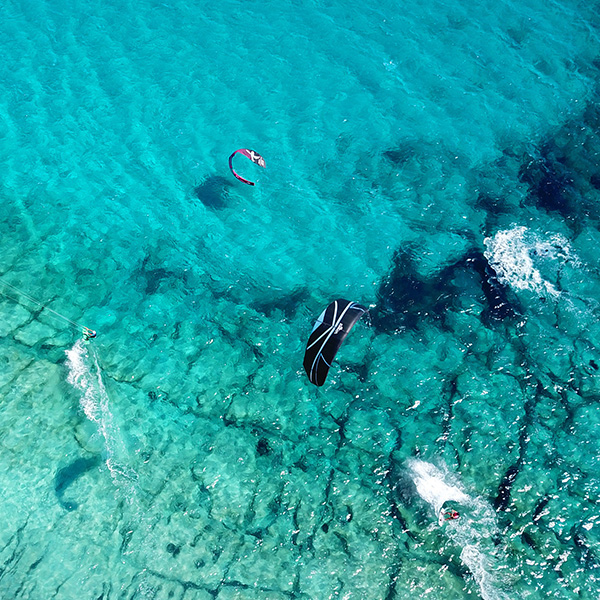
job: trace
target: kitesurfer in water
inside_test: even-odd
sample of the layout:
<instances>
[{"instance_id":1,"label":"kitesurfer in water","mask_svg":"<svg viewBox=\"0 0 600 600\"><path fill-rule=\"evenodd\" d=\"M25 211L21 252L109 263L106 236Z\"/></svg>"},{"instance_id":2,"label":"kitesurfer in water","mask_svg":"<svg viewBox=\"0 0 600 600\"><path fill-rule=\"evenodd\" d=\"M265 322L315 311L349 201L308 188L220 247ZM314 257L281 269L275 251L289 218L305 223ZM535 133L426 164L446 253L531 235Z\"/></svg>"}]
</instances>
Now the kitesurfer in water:
<instances>
[{"instance_id":1,"label":"kitesurfer in water","mask_svg":"<svg viewBox=\"0 0 600 600\"><path fill-rule=\"evenodd\" d=\"M449 521L457 519L460 517L459 512L453 509L441 507L439 513L438 522L440 527L443 525L445 521Z\"/></svg>"},{"instance_id":2,"label":"kitesurfer in water","mask_svg":"<svg viewBox=\"0 0 600 600\"><path fill-rule=\"evenodd\" d=\"M86 327L83 330L83 339L84 341L88 341L91 339L95 338L97 335L96 331L90 329Z\"/></svg>"},{"instance_id":3,"label":"kitesurfer in water","mask_svg":"<svg viewBox=\"0 0 600 600\"><path fill-rule=\"evenodd\" d=\"M440 518L439 516L440 526L444 521L448 521L458 519L460 516L457 510L451 509L444 510L443 507L440 511Z\"/></svg>"}]
</instances>

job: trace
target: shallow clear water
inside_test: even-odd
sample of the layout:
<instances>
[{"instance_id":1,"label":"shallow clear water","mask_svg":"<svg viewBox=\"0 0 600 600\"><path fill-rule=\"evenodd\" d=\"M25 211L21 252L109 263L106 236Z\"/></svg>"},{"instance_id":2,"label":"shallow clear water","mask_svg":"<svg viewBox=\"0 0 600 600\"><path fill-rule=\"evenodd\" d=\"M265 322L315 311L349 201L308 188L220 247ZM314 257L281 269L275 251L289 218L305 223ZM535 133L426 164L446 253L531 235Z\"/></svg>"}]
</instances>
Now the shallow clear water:
<instances>
[{"instance_id":1,"label":"shallow clear water","mask_svg":"<svg viewBox=\"0 0 600 600\"><path fill-rule=\"evenodd\" d=\"M598 4L571 1L458 3L232 2L192 6L176 1L50 3L39 1L2 3L0 89L1 162L0 252L0 474L3 526L0 532L0 598L251 599L598 598L600 591L600 510L600 405L599 137ZM311 387L302 368L303 349L315 318L337 296L359 301L372 311L350 334L323 388ZM266 157L265 171L238 156L235 168L258 185L247 187L230 176L226 158L238 147L250 147ZM98 330L97 339L83 343L76 327L58 315ZM461 518L438 524L439 511L457 509Z\"/></svg>"}]
</instances>

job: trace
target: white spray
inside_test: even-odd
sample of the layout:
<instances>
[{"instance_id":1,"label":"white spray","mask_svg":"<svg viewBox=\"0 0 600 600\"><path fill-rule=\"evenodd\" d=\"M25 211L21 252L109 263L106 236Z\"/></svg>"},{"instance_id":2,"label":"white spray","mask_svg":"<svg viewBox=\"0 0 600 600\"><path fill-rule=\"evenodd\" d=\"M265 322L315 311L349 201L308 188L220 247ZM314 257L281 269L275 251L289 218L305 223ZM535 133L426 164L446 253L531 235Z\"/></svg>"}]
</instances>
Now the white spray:
<instances>
[{"instance_id":1,"label":"white spray","mask_svg":"<svg viewBox=\"0 0 600 600\"><path fill-rule=\"evenodd\" d=\"M131 501L131 494L135 492L131 482L137 480L137 473L132 469L126 466L127 458L127 452L118 427L115 423L109 404L109 398L102 379L101 370L93 346L79 339L71 349L66 351L67 359L68 376L67 381L82 394L80 401L80 405L88 419L97 424L98 431L104 440L106 455L106 465L110 471L114 484L124 491Z\"/></svg>"},{"instance_id":2,"label":"white spray","mask_svg":"<svg viewBox=\"0 0 600 600\"><path fill-rule=\"evenodd\" d=\"M443 523L444 532L454 543L462 548L460 559L471 572L484 600L514 600L514 594L511 599L501 588L503 582L498 579L498 561L495 555L496 549L492 539L497 533L497 525L494 511L488 503L480 498L471 496L461 489L460 485L448 471L425 461L414 459L408 462L408 467L419 496L433 508L432 518L437 519L443 506L447 502L460 504L461 508L460 518Z\"/></svg>"},{"instance_id":3,"label":"white spray","mask_svg":"<svg viewBox=\"0 0 600 600\"><path fill-rule=\"evenodd\" d=\"M550 235L544 238L530 231L525 226L517 226L510 229L498 231L493 237L484 239L486 249L485 256L498 275L499 280L517 290L528 290L540 295L547 294L556 298L560 293L556 286L544 279L536 265L540 266L544 262L554 262L554 271L558 271L567 260L577 264L577 260L572 254L568 240L559 234Z\"/></svg>"}]
</instances>

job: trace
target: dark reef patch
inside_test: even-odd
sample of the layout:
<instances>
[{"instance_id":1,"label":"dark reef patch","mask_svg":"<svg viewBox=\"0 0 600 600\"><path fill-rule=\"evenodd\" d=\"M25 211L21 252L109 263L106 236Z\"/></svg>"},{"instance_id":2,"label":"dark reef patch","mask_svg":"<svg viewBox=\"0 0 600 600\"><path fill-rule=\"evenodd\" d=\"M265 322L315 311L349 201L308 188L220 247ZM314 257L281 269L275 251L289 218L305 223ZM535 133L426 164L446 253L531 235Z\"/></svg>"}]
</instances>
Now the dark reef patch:
<instances>
[{"instance_id":1,"label":"dark reef patch","mask_svg":"<svg viewBox=\"0 0 600 600\"><path fill-rule=\"evenodd\" d=\"M371 322L378 331L391 331L403 328L415 329L422 319L429 318L436 320L440 319L446 307L447 300L444 296L443 286L438 278L428 281L422 279L416 271L413 259L409 251L402 249L395 251L390 272L381 282L377 292L377 305L371 312Z\"/></svg>"},{"instance_id":2,"label":"dark reef patch","mask_svg":"<svg viewBox=\"0 0 600 600\"><path fill-rule=\"evenodd\" d=\"M479 275L481 282L481 287L487 302L487 308L484 314L484 318L489 322L490 320L501 321L515 318L518 313L517 309L508 301L508 288L499 281L496 272L482 253L475 250L468 253L461 263L457 263L457 266L470 266Z\"/></svg>"},{"instance_id":3,"label":"dark reef patch","mask_svg":"<svg viewBox=\"0 0 600 600\"><path fill-rule=\"evenodd\" d=\"M340 363L340 369L346 372L356 374L358 381L363 383L367 381L370 371L371 365L369 361L367 361L365 356L365 362L361 362L357 364L344 363Z\"/></svg>"},{"instance_id":4,"label":"dark reef patch","mask_svg":"<svg viewBox=\"0 0 600 600\"><path fill-rule=\"evenodd\" d=\"M519 465L515 464L508 468L499 486L497 495L494 501L494 508L498 511L504 511L508 507L510 500L510 495L512 487L519 473Z\"/></svg>"},{"instance_id":5,"label":"dark reef patch","mask_svg":"<svg viewBox=\"0 0 600 600\"><path fill-rule=\"evenodd\" d=\"M416 153L414 146L411 144L405 144L393 149L390 149L382 153L383 157L385 158L393 164L397 166L401 166L408 162Z\"/></svg>"},{"instance_id":6,"label":"dark reef patch","mask_svg":"<svg viewBox=\"0 0 600 600\"><path fill-rule=\"evenodd\" d=\"M510 212L510 208L502 198L484 193L480 193L477 198L476 205L477 207L486 211L490 215L496 216Z\"/></svg>"},{"instance_id":7,"label":"dark reef patch","mask_svg":"<svg viewBox=\"0 0 600 600\"><path fill-rule=\"evenodd\" d=\"M550 496L544 496L538 504L534 510L532 518L533 522L537 522L541 518L546 507L550 500Z\"/></svg>"},{"instance_id":8,"label":"dark reef patch","mask_svg":"<svg viewBox=\"0 0 600 600\"><path fill-rule=\"evenodd\" d=\"M549 213L560 215L576 234L584 227L587 220L591 219L597 228L600 217L600 209L597 192L600 188L600 170L597 158L600 141L600 104L596 101L590 101L583 114L567 122L553 136L546 139L540 144L537 150L527 153L521 160L521 165L518 176L520 180L528 186L528 202Z\"/></svg>"},{"instance_id":9,"label":"dark reef patch","mask_svg":"<svg viewBox=\"0 0 600 600\"><path fill-rule=\"evenodd\" d=\"M167 552L172 555L173 558L176 558L178 554L179 554L181 550L180 546L178 546L172 543L168 543L166 547Z\"/></svg>"},{"instance_id":10,"label":"dark reef patch","mask_svg":"<svg viewBox=\"0 0 600 600\"><path fill-rule=\"evenodd\" d=\"M257 452L259 456L263 456L267 455L271 453L271 448L269 443L267 439L263 437L262 437L258 440L257 445Z\"/></svg>"},{"instance_id":11,"label":"dark reef patch","mask_svg":"<svg viewBox=\"0 0 600 600\"><path fill-rule=\"evenodd\" d=\"M416 329L423 320L432 320L441 326L445 326L445 313L458 304L462 291L456 280L461 271L477 274L486 305L481 317L485 325L490 326L503 321L514 319L520 312L516 299L509 300L510 290L498 280L498 275L480 250L474 249L466 253L456 262L444 268L434 276L424 279L417 271L411 253L406 250L398 250L394 255L390 272L381 282L377 292L377 305L371 312L371 319L376 330L385 332L394 331L404 328Z\"/></svg>"},{"instance_id":12,"label":"dark reef patch","mask_svg":"<svg viewBox=\"0 0 600 600\"><path fill-rule=\"evenodd\" d=\"M577 218L577 210L576 193L573 185L574 179L565 163L564 158L556 153L548 143L541 147L537 157L526 156L519 172L519 180L528 185L530 196L537 207L549 212L557 212L565 219L571 221Z\"/></svg>"},{"instance_id":13,"label":"dark reef patch","mask_svg":"<svg viewBox=\"0 0 600 600\"><path fill-rule=\"evenodd\" d=\"M595 189L600 190L600 174L595 174L590 177L590 183Z\"/></svg>"},{"instance_id":14,"label":"dark reef patch","mask_svg":"<svg viewBox=\"0 0 600 600\"><path fill-rule=\"evenodd\" d=\"M175 280L179 281L183 279L176 273L160 266L154 266L156 263L148 253L144 258L140 267L136 270L135 274L137 277L138 286L142 288L145 295L151 295L156 293L160 288L164 281L169 281L174 282Z\"/></svg>"},{"instance_id":15,"label":"dark reef patch","mask_svg":"<svg viewBox=\"0 0 600 600\"><path fill-rule=\"evenodd\" d=\"M163 268L158 268L156 269L151 269L143 273L146 279L145 295L150 295L156 293L162 281L170 276L170 272Z\"/></svg>"},{"instance_id":16,"label":"dark reef patch","mask_svg":"<svg viewBox=\"0 0 600 600\"><path fill-rule=\"evenodd\" d=\"M308 288L303 287L299 287L286 294L275 296L269 300L252 302L252 308L270 318L274 313L278 312L282 313L285 318L290 319L294 317L299 308L307 303L310 297L310 292Z\"/></svg>"}]
</instances>

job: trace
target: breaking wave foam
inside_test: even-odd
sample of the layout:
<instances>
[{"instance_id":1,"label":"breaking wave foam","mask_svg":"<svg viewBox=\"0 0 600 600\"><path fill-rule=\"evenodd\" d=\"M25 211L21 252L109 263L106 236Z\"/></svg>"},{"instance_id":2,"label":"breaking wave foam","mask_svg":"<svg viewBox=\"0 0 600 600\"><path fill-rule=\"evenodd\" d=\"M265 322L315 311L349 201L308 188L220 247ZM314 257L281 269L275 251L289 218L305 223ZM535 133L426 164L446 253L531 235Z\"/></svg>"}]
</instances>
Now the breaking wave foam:
<instances>
[{"instance_id":1,"label":"breaking wave foam","mask_svg":"<svg viewBox=\"0 0 600 600\"><path fill-rule=\"evenodd\" d=\"M530 231L525 226L519 226L511 229L498 231L493 237L484 240L486 258L497 273L499 280L517 290L528 290L540 294L548 294L552 296L557 296L561 293L554 284L544 279L541 274L539 268L542 262L553 261L558 267L568 260L574 260L568 240L560 234L554 234L544 238Z\"/></svg>"}]
</instances>

